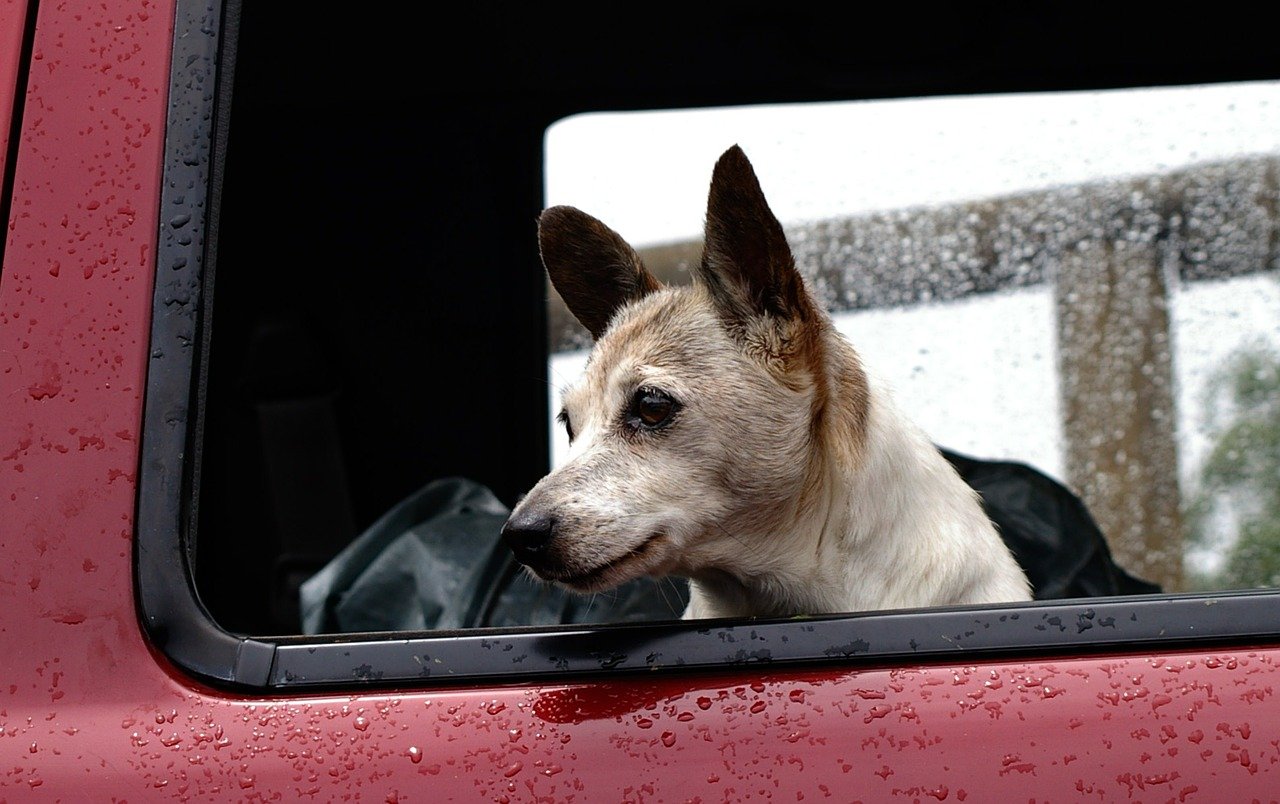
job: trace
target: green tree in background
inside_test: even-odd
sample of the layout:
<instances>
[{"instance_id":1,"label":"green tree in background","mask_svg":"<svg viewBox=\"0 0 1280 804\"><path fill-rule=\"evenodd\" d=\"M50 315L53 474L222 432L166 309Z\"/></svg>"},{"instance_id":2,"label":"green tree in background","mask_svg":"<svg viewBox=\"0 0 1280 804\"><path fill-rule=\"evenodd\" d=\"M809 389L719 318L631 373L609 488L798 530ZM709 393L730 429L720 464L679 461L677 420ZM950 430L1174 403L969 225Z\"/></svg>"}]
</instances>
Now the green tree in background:
<instances>
[{"instance_id":1,"label":"green tree in background","mask_svg":"<svg viewBox=\"0 0 1280 804\"><path fill-rule=\"evenodd\" d=\"M1280 585L1280 353L1262 344L1238 351L1211 379L1207 421L1214 445L1200 474L1200 487L1186 513L1191 546L1218 546L1225 551L1225 560L1217 573L1189 579L1194 587L1205 589L1233 589Z\"/></svg>"}]
</instances>

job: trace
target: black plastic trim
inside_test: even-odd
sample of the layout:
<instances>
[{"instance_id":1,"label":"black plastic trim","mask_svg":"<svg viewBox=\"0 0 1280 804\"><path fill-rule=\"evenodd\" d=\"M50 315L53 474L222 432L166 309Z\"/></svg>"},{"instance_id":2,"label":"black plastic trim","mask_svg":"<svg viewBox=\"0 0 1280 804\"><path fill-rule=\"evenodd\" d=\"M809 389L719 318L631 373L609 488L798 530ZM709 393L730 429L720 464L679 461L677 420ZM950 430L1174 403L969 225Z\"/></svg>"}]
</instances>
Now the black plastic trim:
<instances>
[{"instance_id":1,"label":"black plastic trim","mask_svg":"<svg viewBox=\"0 0 1280 804\"><path fill-rule=\"evenodd\" d=\"M943 609L911 610L804 619L682 622L509 631L477 631L448 634L345 635L337 641L320 638L280 640L270 683L276 687L371 685L410 680L463 681L583 677L632 672L719 670L766 664L773 668L838 664L847 666L933 660L972 661L979 657L1057 655L1270 642L1280 639L1279 592L1237 592L1176 596L1152 595Z\"/></svg>"},{"instance_id":2,"label":"black plastic trim","mask_svg":"<svg viewBox=\"0 0 1280 804\"><path fill-rule=\"evenodd\" d=\"M136 578L141 618L152 641L179 667L204 680L252 688L313 690L325 687L356 689L397 684L444 684L611 677L619 674L792 667L854 666L909 661L967 661L1004 656L1057 656L1280 643L1280 592L1270 591L1096 599L1011 605L886 612L786 620L675 622L634 625L303 637L245 638L220 629L199 601L185 544L196 492L197 411L203 384L198 354L207 334L208 277L216 226L217 177L212 170L226 130L226 75L219 76L222 21L234 18L236 5L209 0L177 0L150 358L145 405L136 540Z\"/></svg>"},{"instance_id":3,"label":"black plastic trim","mask_svg":"<svg viewBox=\"0 0 1280 804\"><path fill-rule=\"evenodd\" d=\"M216 198L211 195L211 166L214 152L223 145L214 141L215 126L225 133L225 102L219 105L219 61L224 5L216 0L178 0L176 7L151 336L138 484L136 551L136 585L142 620L151 639L177 665L203 678L258 687L268 684L275 648L271 643L230 634L212 620L196 593L183 535L194 504L191 490L195 461L189 459L198 443L190 414L197 406L197 355L201 328L201 291Z\"/></svg>"}]
</instances>

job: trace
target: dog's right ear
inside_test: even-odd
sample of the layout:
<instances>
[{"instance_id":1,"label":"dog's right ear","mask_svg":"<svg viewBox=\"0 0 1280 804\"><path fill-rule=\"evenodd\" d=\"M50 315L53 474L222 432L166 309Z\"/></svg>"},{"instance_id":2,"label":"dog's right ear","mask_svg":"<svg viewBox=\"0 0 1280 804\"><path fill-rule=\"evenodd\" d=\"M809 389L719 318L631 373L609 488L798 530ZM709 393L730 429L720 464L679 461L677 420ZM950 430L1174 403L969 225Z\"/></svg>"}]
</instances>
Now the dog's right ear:
<instances>
[{"instance_id":1,"label":"dog's right ear","mask_svg":"<svg viewBox=\"0 0 1280 804\"><path fill-rule=\"evenodd\" d=\"M648 272L636 251L619 235L600 221L573 207L557 206L544 210L539 219L539 242L542 261L554 286L572 313L597 340L602 335L618 309L661 287L660 283Z\"/></svg>"},{"instance_id":2,"label":"dog's right ear","mask_svg":"<svg viewBox=\"0 0 1280 804\"><path fill-rule=\"evenodd\" d=\"M706 287L731 332L740 334L751 327L752 321L793 322L802 323L816 320L820 316L805 287L781 225L769 207L752 166L741 148L735 145L725 152L715 164L708 200L703 258L694 271L694 279Z\"/></svg>"}]
</instances>

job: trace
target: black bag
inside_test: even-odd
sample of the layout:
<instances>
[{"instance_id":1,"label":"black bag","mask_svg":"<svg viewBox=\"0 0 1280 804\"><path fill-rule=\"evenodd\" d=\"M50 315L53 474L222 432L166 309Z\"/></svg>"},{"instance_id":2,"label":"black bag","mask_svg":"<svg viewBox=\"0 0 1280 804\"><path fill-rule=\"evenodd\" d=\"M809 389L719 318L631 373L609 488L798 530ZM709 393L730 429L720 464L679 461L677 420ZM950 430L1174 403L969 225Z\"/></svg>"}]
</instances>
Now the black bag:
<instances>
[{"instance_id":1,"label":"black bag","mask_svg":"<svg viewBox=\"0 0 1280 804\"><path fill-rule=\"evenodd\" d=\"M1034 596L1038 600L1159 593L1161 587L1132 576L1114 562L1106 540L1082 501L1061 484L1027 465L1013 462L979 460L943 449L942 453L969 485L979 492L986 512L1030 580Z\"/></svg>"},{"instance_id":2,"label":"black bag","mask_svg":"<svg viewBox=\"0 0 1280 804\"><path fill-rule=\"evenodd\" d=\"M509 512L486 487L460 477L434 481L391 509L299 589L304 634L374 631L404 631L576 623L625 622L678 619L688 601L684 581L638 579L611 591L584 597L529 578L499 535Z\"/></svg>"}]
</instances>

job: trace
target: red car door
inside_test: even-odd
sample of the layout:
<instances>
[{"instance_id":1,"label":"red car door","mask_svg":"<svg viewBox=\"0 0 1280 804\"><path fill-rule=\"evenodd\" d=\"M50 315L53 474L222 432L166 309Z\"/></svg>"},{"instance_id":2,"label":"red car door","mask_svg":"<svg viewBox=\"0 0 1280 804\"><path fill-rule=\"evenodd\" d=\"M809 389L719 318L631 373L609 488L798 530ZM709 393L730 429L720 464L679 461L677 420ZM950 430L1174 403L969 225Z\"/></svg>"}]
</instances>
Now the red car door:
<instances>
[{"instance_id":1,"label":"red car door","mask_svg":"<svg viewBox=\"0 0 1280 804\"><path fill-rule=\"evenodd\" d=\"M0 29L0 122L20 106L21 126L3 169L12 170L0 302L0 800L347 800L635 801L696 800L1263 800L1275 797L1280 721L1274 693L1280 656L1274 594L1190 596L777 623L668 624L648 630L568 628L526 632L356 636L323 640L233 636L204 621L196 597L141 599L151 573L183 573L182 555L157 556L150 509L140 502L140 474L155 479L159 498L181 495L155 464L182 459L186 413L178 407L144 410L144 396L164 351L184 347L156 322L196 299L171 279L186 268L160 251L200 244L209 156L196 136L217 69L202 41L217 41L219 9L133 0L93 5L41 3L25 49L25 3L7 0ZM185 158L193 184L165 183Z\"/></svg>"}]
</instances>

